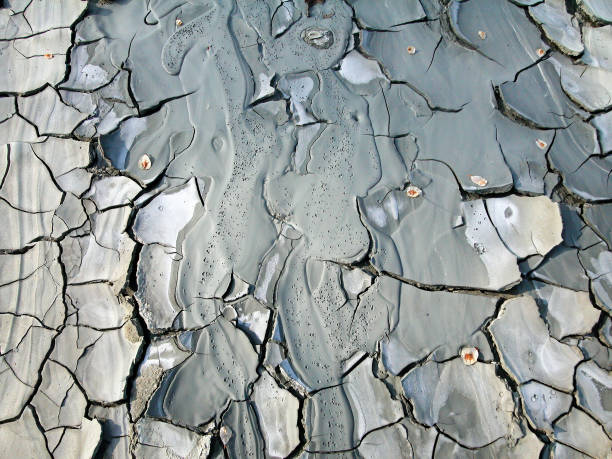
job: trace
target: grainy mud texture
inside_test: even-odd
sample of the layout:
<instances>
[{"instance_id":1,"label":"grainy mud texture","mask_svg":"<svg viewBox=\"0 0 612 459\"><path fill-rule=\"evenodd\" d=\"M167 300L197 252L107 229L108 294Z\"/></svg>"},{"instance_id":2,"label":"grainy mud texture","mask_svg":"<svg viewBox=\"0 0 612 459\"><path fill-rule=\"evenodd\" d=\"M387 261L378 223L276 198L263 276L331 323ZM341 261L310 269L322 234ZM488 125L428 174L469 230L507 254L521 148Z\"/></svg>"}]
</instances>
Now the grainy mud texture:
<instances>
[{"instance_id":1,"label":"grainy mud texture","mask_svg":"<svg viewBox=\"0 0 612 459\"><path fill-rule=\"evenodd\" d=\"M0 10L0 458L480 458L485 459L612 458L612 0L2 0Z\"/></svg>"}]
</instances>

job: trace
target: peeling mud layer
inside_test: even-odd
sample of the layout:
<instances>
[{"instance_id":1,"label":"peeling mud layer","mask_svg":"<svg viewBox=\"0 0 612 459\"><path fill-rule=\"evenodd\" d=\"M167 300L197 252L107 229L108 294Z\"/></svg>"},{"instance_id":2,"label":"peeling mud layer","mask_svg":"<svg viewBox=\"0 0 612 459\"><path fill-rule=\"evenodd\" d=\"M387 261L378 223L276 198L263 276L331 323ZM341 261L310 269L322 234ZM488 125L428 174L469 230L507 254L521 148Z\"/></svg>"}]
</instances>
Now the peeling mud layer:
<instances>
[{"instance_id":1,"label":"peeling mud layer","mask_svg":"<svg viewBox=\"0 0 612 459\"><path fill-rule=\"evenodd\" d=\"M4 0L0 5L0 213L0 457L5 458L456 458L612 458L612 2L605 0Z\"/></svg>"}]
</instances>

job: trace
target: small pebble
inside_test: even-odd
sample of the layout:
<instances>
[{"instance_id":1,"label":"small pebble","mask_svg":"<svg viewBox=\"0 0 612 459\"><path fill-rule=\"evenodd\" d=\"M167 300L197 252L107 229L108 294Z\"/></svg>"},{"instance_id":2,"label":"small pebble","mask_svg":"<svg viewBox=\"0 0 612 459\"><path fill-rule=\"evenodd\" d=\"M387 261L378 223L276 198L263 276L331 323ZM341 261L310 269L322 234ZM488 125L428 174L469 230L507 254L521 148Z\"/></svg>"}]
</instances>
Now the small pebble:
<instances>
[{"instance_id":1,"label":"small pebble","mask_svg":"<svg viewBox=\"0 0 612 459\"><path fill-rule=\"evenodd\" d=\"M481 40L484 40L486 37L486 32L481 30L480 31L479 29L478 34Z\"/></svg>"},{"instance_id":2,"label":"small pebble","mask_svg":"<svg viewBox=\"0 0 612 459\"><path fill-rule=\"evenodd\" d=\"M544 150L549 145L546 142L540 139L538 139L536 140L536 144L540 149Z\"/></svg>"},{"instance_id":3,"label":"small pebble","mask_svg":"<svg viewBox=\"0 0 612 459\"><path fill-rule=\"evenodd\" d=\"M536 51L537 56L539 57L543 57L545 54L545 53L544 49L540 48L539 47Z\"/></svg>"},{"instance_id":4,"label":"small pebble","mask_svg":"<svg viewBox=\"0 0 612 459\"><path fill-rule=\"evenodd\" d=\"M182 20L177 18L175 22L177 27L179 27L183 25L183 21Z\"/></svg>"},{"instance_id":5,"label":"small pebble","mask_svg":"<svg viewBox=\"0 0 612 459\"><path fill-rule=\"evenodd\" d=\"M408 54L413 55L416 53L416 48L413 46L408 46L406 49L408 53Z\"/></svg>"},{"instance_id":6,"label":"small pebble","mask_svg":"<svg viewBox=\"0 0 612 459\"><path fill-rule=\"evenodd\" d=\"M54 57L54 55L50 53L46 53L48 54L44 54L44 57L47 59L53 59Z\"/></svg>"},{"instance_id":7,"label":"small pebble","mask_svg":"<svg viewBox=\"0 0 612 459\"><path fill-rule=\"evenodd\" d=\"M486 186L488 182L486 178L476 175L470 175L470 180L475 184L482 187Z\"/></svg>"},{"instance_id":8,"label":"small pebble","mask_svg":"<svg viewBox=\"0 0 612 459\"><path fill-rule=\"evenodd\" d=\"M151 168L151 160L149 156L145 154L141 156L138 162L138 165L140 169L147 170Z\"/></svg>"},{"instance_id":9,"label":"small pebble","mask_svg":"<svg viewBox=\"0 0 612 459\"><path fill-rule=\"evenodd\" d=\"M411 198L415 198L419 197L422 193L422 190L415 186L411 185L406 188L406 192L407 196Z\"/></svg>"},{"instance_id":10,"label":"small pebble","mask_svg":"<svg viewBox=\"0 0 612 459\"><path fill-rule=\"evenodd\" d=\"M460 355L462 360L464 364L468 365L472 365L475 364L478 358L479 352L477 348L473 347L466 347L461 349Z\"/></svg>"}]
</instances>

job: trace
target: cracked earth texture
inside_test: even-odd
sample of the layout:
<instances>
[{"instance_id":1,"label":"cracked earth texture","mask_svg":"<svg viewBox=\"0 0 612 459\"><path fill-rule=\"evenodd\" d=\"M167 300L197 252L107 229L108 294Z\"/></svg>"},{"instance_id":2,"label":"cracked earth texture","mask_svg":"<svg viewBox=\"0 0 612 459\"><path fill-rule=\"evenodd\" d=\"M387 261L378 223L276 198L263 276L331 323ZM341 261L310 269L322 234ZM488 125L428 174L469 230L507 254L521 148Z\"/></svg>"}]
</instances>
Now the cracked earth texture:
<instances>
[{"instance_id":1,"label":"cracked earth texture","mask_svg":"<svg viewBox=\"0 0 612 459\"><path fill-rule=\"evenodd\" d=\"M0 343L0 457L7 458L310 458L611 458L612 446L612 1L598 0L5 0L0 1Z\"/></svg>"}]
</instances>

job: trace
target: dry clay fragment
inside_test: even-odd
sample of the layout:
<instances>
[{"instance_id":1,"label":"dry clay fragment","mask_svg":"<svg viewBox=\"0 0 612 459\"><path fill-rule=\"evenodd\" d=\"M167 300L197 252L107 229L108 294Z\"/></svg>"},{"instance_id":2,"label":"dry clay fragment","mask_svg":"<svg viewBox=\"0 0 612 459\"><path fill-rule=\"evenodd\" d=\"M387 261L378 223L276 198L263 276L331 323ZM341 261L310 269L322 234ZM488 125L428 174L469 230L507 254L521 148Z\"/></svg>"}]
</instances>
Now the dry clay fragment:
<instances>
[{"instance_id":1,"label":"dry clay fragment","mask_svg":"<svg viewBox=\"0 0 612 459\"><path fill-rule=\"evenodd\" d=\"M547 323L552 337L560 340L570 335L581 335L588 334L598 322L601 312L592 306L588 292L579 292L535 281L533 295L539 301L540 313Z\"/></svg>"},{"instance_id":2,"label":"dry clay fragment","mask_svg":"<svg viewBox=\"0 0 612 459\"><path fill-rule=\"evenodd\" d=\"M73 285L69 285L66 290L66 300L69 305L77 311L78 324L93 327L97 329L108 329L120 327L128 320L131 314L131 307L124 298L117 298L109 285L105 283L91 283L93 284Z\"/></svg>"},{"instance_id":3,"label":"dry clay fragment","mask_svg":"<svg viewBox=\"0 0 612 459\"><path fill-rule=\"evenodd\" d=\"M612 4L607 0L576 0L580 10L591 20L598 23L612 24Z\"/></svg>"},{"instance_id":4,"label":"dry clay fragment","mask_svg":"<svg viewBox=\"0 0 612 459\"><path fill-rule=\"evenodd\" d=\"M124 176L114 176L98 179L92 184L89 191L83 197L93 200L98 210L102 211L114 206L126 205L132 202L133 198L141 191L141 187L134 181Z\"/></svg>"},{"instance_id":5,"label":"dry clay fragment","mask_svg":"<svg viewBox=\"0 0 612 459\"><path fill-rule=\"evenodd\" d=\"M379 457L383 449L385 454L396 459L410 459L417 456L416 448L409 440L406 429L402 424L395 424L394 425L378 430L373 431L364 437L360 444L358 450L360 457L369 458Z\"/></svg>"},{"instance_id":6,"label":"dry clay fragment","mask_svg":"<svg viewBox=\"0 0 612 459\"><path fill-rule=\"evenodd\" d=\"M511 436L517 427L513 420L514 403L508 387L495 374L495 365L478 362L469 367L458 358L444 363L429 362L409 372L402 381L405 394L412 402L416 419L421 423L431 426L435 425L446 434L461 444L471 448L481 447L503 437Z\"/></svg>"},{"instance_id":7,"label":"dry clay fragment","mask_svg":"<svg viewBox=\"0 0 612 459\"><path fill-rule=\"evenodd\" d=\"M446 437L440 436L437 441L435 446L435 450L431 456L433 458L489 458L520 459L537 458L544 445L533 432L527 430L526 435L516 441L516 439L499 439L492 443L476 450L465 448ZM413 456L416 457L426 457L424 456Z\"/></svg>"},{"instance_id":8,"label":"dry clay fragment","mask_svg":"<svg viewBox=\"0 0 612 459\"><path fill-rule=\"evenodd\" d=\"M104 455L104 457L111 457L119 459L127 459L132 457L131 438L133 431L132 427L129 422L129 416L127 404L117 406L105 407L95 405L91 406L88 413L93 418L104 423L103 440L100 446L100 450Z\"/></svg>"},{"instance_id":9,"label":"dry clay fragment","mask_svg":"<svg viewBox=\"0 0 612 459\"><path fill-rule=\"evenodd\" d=\"M516 81L509 81L502 83L499 87L501 99L505 109L515 116L536 127L544 129L561 127L565 128L572 124L572 117L576 114L576 109L562 90L558 71L554 63L544 60L534 66L528 68L519 74ZM557 133L564 131L560 129Z\"/></svg>"},{"instance_id":10,"label":"dry clay fragment","mask_svg":"<svg viewBox=\"0 0 612 459\"><path fill-rule=\"evenodd\" d=\"M504 198L492 198L486 200L487 209L493 223L506 246L519 258L525 258L531 255L538 254L544 256L554 247L562 242L562 220L558 204L554 203L547 196L525 197L512 195Z\"/></svg>"},{"instance_id":11,"label":"dry clay fragment","mask_svg":"<svg viewBox=\"0 0 612 459\"><path fill-rule=\"evenodd\" d=\"M341 385L323 389L307 399L305 406L306 414L305 420L306 426L307 450L315 452L331 452L354 448L367 433L373 430L397 421L403 417L403 412L399 401L393 400L383 382L377 379L372 372L372 358L367 358L346 376Z\"/></svg>"},{"instance_id":12,"label":"dry clay fragment","mask_svg":"<svg viewBox=\"0 0 612 459\"><path fill-rule=\"evenodd\" d=\"M142 340L132 322L127 322L124 326L118 329L103 332L92 347L88 348L78 361L75 373L81 385L86 392L89 399L104 403L112 403L122 399L126 396L127 383L133 364L140 349Z\"/></svg>"},{"instance_id":13,"label":"dry clay fragment","mask_svg":"<svg viewBox=\"0 0 612 459\"><path fill-rule=\"evenodd\" d=\"M612 70L612 50L609 43L612 42L612 26L598 27L583 26L583 38L585 51L581 59L583 63L593 67L604 68L602 69Z\"/></svg>"},{"instance_id":14,"label":"dry clay fragment","mask_svg":"<svg viewBox=\"0 0 612 459\"><path fill-rule=\"evenodd\" d=\"M210 445L210 436L206 435L200 435L190 430L167 423L147 418L143 418L136 425L137 439L138 443L134 452L136 457L145 457L153 459L175 458L196 458L207 457Z\"/></svg>"},{"instance_id":15,"label":"dry clay fragment","mask_svg":"<svg viewBox=\"0 0 612 459\"><path fill-rule=\"evenodd\" d=\"M499 350L504 367L521 383L534 379L548 385L568 392L573 390L574 368L583 357L577 347L564 344L550 337L546 325L540 317L537 305L531 297L518 297L506 301L503 305L498 318L493 321L489 327L495 343Z\"/></svg>"},{"instance_id":16,"label":"dry clay fragment","mask_svg":"<svg viewBox=\"0 0 612 459\"><path fill-rule=\"evenodd\" d=\"M591 281L590 288L594 295L596 303L601 307L609 314L612 310L612 252L607 250L607 246L602 242L580 252L579 257L581 263Z\"/></svg>"},{"instance_id":17,"label":"dry clay fragment","mask_svg":"<svg viewBox=\"0 0 612 459\"><path fill-rule=\"evenodd\" d=\"M496 138L499 143L505 159L512 173L514 184L514 189L524 194L537 195L544 194L545 180L548 170L545 154L548 148L549 143L553 140L555 131L536 130L514 121L500 114L496 114L495 126Z\"/></svg>"},{"instance_id":18,"label":"dry clay fragment","mask_svg":"<svg viewBox=\"0 0 612 459\"><path fill-rule=\"evenodd\" d=\"M535 266L535 270L531 273L531 277L539 280L566 288L578 291L589 291L589 281L579 260L577 249L573 249L560 245L552 250L544 261L540 264Z\"/></svg>"},{"instance_id":19,"label":"dry clay fragment","mask_svg":"<svg viewBox=\"0 0 612 459\"><path fill-rule=\"evenodd\" d=\"M138 289L135 296L140 306L140 313L149 329L154 330L171 328L176 317L180 310L173 300L173 293L175 288L172 273L173 266L179 261L180 255L175 253L172 248L167 248L159 244L146 244L142 248L138 262L137 273Z\"/></svg>"},{"instance_id":20,"label":"dry clay fragment","mask_svg":"<svg viewBox=\"0 0 612 459\"><path fill-rule=\"evenodd\" d=\"M0 360L0 395L3 401L0 407L0 420L5 421L19 415L35 390L41 365L49 351L55 333L47 329L37 326L33 326L28 331L19 345L5 354Z\"/></svg>"},{"instance_id":21,"label":"dry clay fragment","mask_svg":"<svg viewBox=\"0 0 612 459\"><path fill-rule=\"evenodd\" d=\"M49 31L44 33L27 38L15 40L15 46L10 42L3 42L0 46L0 71L3 76L2 90L7 92L24 93L38 89L47 84L55 85L61 82L64 77L66 70L65 59L57 58L49 59L44 56L49 53L48 51L51 45L55 51L66 51L70 45L70 40L56 42L56 31ZM33 57L27 57L18 50L24 50ZM39 2L31 2L32 5ZM50 40L54 41L52 46Z\"/></svg>"},{"instance_id":22,"label":"dry clay fragment","mask_svg":"<svg viewBox=\"0 0 612 459\"><path fill-rule=\"evenodd\" d=\"M31 2L23 13L31 27L33 32L37 33L52 29L63 27L69 27L76 21L87 6L87 3L80 0L63 0L59 2L55 0L37 0Z\"/></svg>"},{"instance_id":23,"label":"dry clay fragment","mask_svg":"<svg viewBox=\"0 0 612 459\"><path fill-rule=\"evenodd\" d=\"M53 452L54 457L70 457L77 452L83 457L94 457L102 432L102 427L98 421L84 418L79 429L66 429L57 446Z\"/></svg>"},{"instance_id":24,"label":"dry clay fragment","mask_svg":"<svg viewBox=\"0 0 612 459\"><path fill-rule=\"evenodd\" d=\"M382 0L375 6L368 0L348 0L355 11L355 15L357 20L366 27L379 30L390 29L394 29L397 25L420 20L425 18L425 12L420 2L407 2L403 0Z\"/></svg>"},{"instance_id":25,"label":"dry clay fragment","mask_svg":"<svg viewBox=\"0 0 612 459\"><path fill-rule=\"evenodd\" d=\"M554 439L560 442L588 455L593 458L610 459L612 456L612 440L609 439L600 425L586 414L578 408L572 408L570 412L558 420L554 426Z\"/></svg>"},{"instance_id":26,"label":"dry clay fragment","mask_svg":"<svg viewBox=\"0 0 612 459\"><path fill-rule=\"evenodd\" d=\"M266 444L267 452L270 457L287 457L299 443L298 419L299 401L288 391L279 387L275 380L264 370L261 377L254 387L253 398L255 408Z\"/></svg>"},{"instance_id":27,"label":"dry clay fragment","mask_svg":"<svg viewBox=\"0 0 612 459\"><path fill-rule=\"evenodd\" d=\"M79 428L83 423L87 401L84 395L75 383L69 372L59 364L49 359L42 370L42 383L32 401L41 424L46 431L59 427L72 427Z\"/></svg>"},{"instance_id":28,"label":"dry clay fragment","mask_svg":"<svg viewBox=\"0 0 612 459\"><path fill-rule=\"evenodd\" d=\"M0 312L35 317L49 327L58 327L64 322L64 306L62 300L61 269L57 260L59 253L58 244L42 241L37 243L29 250L23 254L6 254L0 255L0 299ZM8 335L4 335L7 340Z\"/></svg>"},{"instance_id":29,"label":"dry clay fragment","mask_svg":"<svg viewBox=\"0 0 612 459\"><path fill-rule=\"evenodd\" d=\"M139 211L133 225L133 230L136 237L141 243L148 244L157 243L169 247L176 247L179 234L188 223L197 215L199 210L203 209L195 177L184 184L166 191L157 196L149 203Z\"/></svg>"},{"instance_id":30,"label":"dry clay fragment","mask_svg":"<svg viewBox=\"0 0 612 459\"><path fill-rule=\"evenodd\" d=\"M480 328L488 319L494 316L497 298L490 296L479 296L459 293L426 291L403 283L401 290L399 317L398 323L382 341L382 357L385 368L395 375L401 373L404 368L427 357L436 361L443 361L459 354L462 348L471 353L469 361L475 363L480 353L482 359L489 360L493 357L486 339ZM461 316L461 320L455 319Z\"/></svg>"},{"instance_id":31,"label":"dry clay fragment","mask_svg":"<svg viewBox=\"0 0 612 459\"><path fill-rule=\"evenodd\" d=\"M612 398L612 376L610 372L600 368L594 361L589 361L580 364L576 370L577 398L579 406L589 413L602 424L602 426L609 436L612 432L612 412L610 405Z\"/></svg>"},{"instance_id":32,"label":"dry clay fragment","mask_svg":"<svg viewBox=\"0 0 612 459\"><path fill-rule=\"evenodd\" d=\"M9 156L10 162L8 171L3 179L0 197L6 200L14 208L28 212L45 212L54 211L62 201L62 193L56 186L45 164L37 158L30 144L24 143L11 143Z\"/></svg>"},{"instance_id":33,"label":"dry clay fragment","mask_svg":"<svg viewBox=\"0 0 612 459\"><path fill-rule=\"evenodd\" d=\"M531 382L521 385L519 389L527 417L530 423L535 427L548 433L552 433L553 429L552 423L569 410L572 400L572 396L563 392L554 389L532 380Z\"/></svg>"},{"instance_id":34,"label":"dry clay fragment","mask_svg":"<svg viewBox=\"0 0 612 459\"><path fill-rule=\"evenodd\" d=\"M8 204L4 201L0 199L0 213L4 217L3 222L3 230L0 234L0 249L9 250L18 250L43 237L50 237L53 227L53 212L31 213L18 210Z\"/></svg>"},{"instance_id":35,"label":"dry clay fragment","mask_svg":"<svg viewBox=\"0 0 612 459\"><path fill-rule=\"evenodd\" d=\"M454 176L447 166L434 161L416 161L411 181L422 190L427 199L413 199L400 190L388 192L382 189L379 195L373 193L360 203L363 218L373 237L372 263L379 269L425 284L459 286L495 290L506 289L518 282L520 275L515 256L503 243L488 216L483 200L462 201Z\"/></svg>"},{"instance_id":36,"label":"dry clay fragment","mask_svg":"<svg viewBox=\"0 0 612 459\"><path fill-rule=\"evenodd\" d=\"M160 418L170 418L183 424L195 426L207 422L220 415L232 400L243 400L247 398L249 386L258 376L256 372L258 357L247 337L223 317L219 317L209 326L197 331L185 333L183 347L189 347L193 354L165 375L164 379L149 405L148 414ZM207 375L208 384L199 384L203 375Z\"/></svg>"},{"instance_id":37,"label":"dry clay fragment","mask_svg":"<svg viewBox=\"0 0 612 459\"><path fill-rule=\"evenodd\" d=\"M579 346L586 359L592 360L595 363L601 368L607 371L612 371L612 349L595 338L591 337L584 338L586 339L581 339L578 343Z\"/></svg>"},{"instance_id":38,"label":"dry clay fragment","mask_svg":"<svg viewBox=\"0 0 612 459\"><path fill-rule=\"evenodd\" d=\"M82 113L68 105L64 104L56 90L49 86L42 91L31 96L25 97L19 97L17 101L19 109L19 113L36 126L40 135L70 135L80 122L82 122L88 116Z\"/></svg>"},{"instance_id":39,"label":"dry clay fragment","mask_svg":"<svg viewBox=\"0 0 612 459\"><path fill-rule=\"evenodd\" d=\"M32 148L37 157L41 159L49 168L56 179L65 174L71 171L77 170L79 168L84 168L90 163L89 148L89 142L78 141L70 139L56 138L50 137L43 142L32 144Z\"/></svg>"},{"instance_id":40,"label":"dry clay fragment","mask_svg":"<svg viewBox=\"0 0 612 459\"><path fill-rule=\"evenodd\" d=\"M354 85L360 86L373 82L378 86L382 82L388 81L382 72L377 61L368 59L358 52L354 50L349 53L346 56L341 62L339 73L345 80Z\"/></svg>"},{"instance_id":41,"label":"dry clay fragment","mask_svg":"<svg viewBox=\"0 0 612 459\"><path fill-rule=\"evenodd\" d=\"M573 193L588 201L594 201L609 200L612 196L609 180L610 180L609 172L612 167L612 156L600 156L600 148L595 128L589 124L580 121L576 121L566 129L557 130L554 141L548 153L551 165L562 174L564 185Z\"/></svg>"},{"instance_id":42,"label":"dry clay fragment","mask_svg":"<svg viewBox=\"0 0 612 459\"><path fill-rule=\"evenodd\" d=\"M583 218L594 228L598 235L602 237L607 243L608 247L612 247L612 225L610 225L610 215L612 215L612 204L601 204L603 205L591 206L585 206L583 210Z\"/></svg>"},{"instance_id":43,"label":"dry clay fragment","mask_svg":"<svg viewBox=\"0 0 612 459\"><path fill-rule=\"evenodd\" d=\"M59 54L62 60L71 44L71 29L67 28L51 29L40 36L45 39L40 45L36 40L26 39L19 39L14 41L14 48L24 56L29 58L43 55L46 58L52 58Z\"/></svg>"},{"instance_id":44,"label":"dry clay fragment","mask_svg":"<svg viewBox=\"0 0 612 459\"><path fill-rule=\"evenodd\" d=\"M566 12L565 2L562 0L545 0L545 2L529 7L529 12L531 16L541 27L545 35L565 53L572 56L577 56L581 54L584 49L581 39L580 31L572 22L572 16Z\"/></svg>"},{"instance_id":45,"label":"dry clay fragment","mask_svg":"<svg viewBox=\"0 0 612 459\"><path fill-rule=\"evenodd\" d=\"M561 84L563 89L570 99L586 110L592 112L608 111L612 106L612 70L588 66L577 66L568 63L561 68Z\"/></svg>"},{"instance_id":46,"label":"dry clay fragment","mask_svg":"<svg viewBox=\"0 0 612 459\"><path fill-rule=\"evenodd\" d=\"M11 456L26 459L38 459L51 458L46 446L45 438L43 434L39 429L36 423L32 408L27 407L24 411L20 418L12 422L0 425L0 443L4 452L10 451Z\"/></svg>"}]
</instances>

